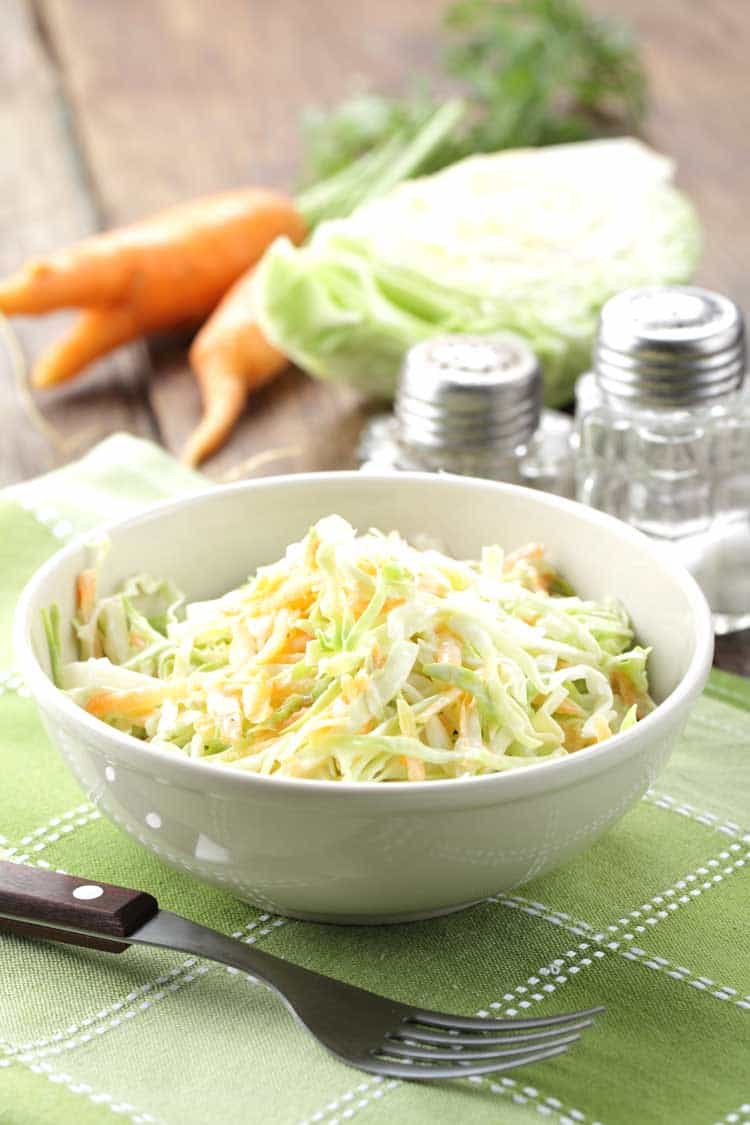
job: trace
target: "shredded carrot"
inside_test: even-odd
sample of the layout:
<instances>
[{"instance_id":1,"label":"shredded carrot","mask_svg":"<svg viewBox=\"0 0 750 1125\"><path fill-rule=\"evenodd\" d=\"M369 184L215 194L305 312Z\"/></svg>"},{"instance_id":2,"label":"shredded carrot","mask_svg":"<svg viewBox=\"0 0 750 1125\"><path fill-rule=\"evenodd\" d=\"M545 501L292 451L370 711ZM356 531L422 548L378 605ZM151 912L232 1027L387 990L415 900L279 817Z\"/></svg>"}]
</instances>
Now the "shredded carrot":
<instances>
[{"instance_id":1,"label":"shredded carrot","mask_svg":"<svg viewBox=\"0 0 750 1125\"><path fill-rule=\"evenodd\" d=\"M291 590L283 585L280 589L271 587L266 595L253 598L246 611L251 616L264 616L270 612L276 612L282 609L295 610L303 613L308 610L315 598L315 592L308 586L301 587L299 585ZM274 584L278 587L279 583Z\"/></svg>"},{"instance_id":2,"label":"shredded carrot","mask_svg":"<svg viewBox=\"0 0 750 1125\"><path fill-rule=\"evenodd\" d=\"M408 756L403 760L407 770L407 776L409 781L424 781L426 778L426 772L425 763L420 759Z\"/></svg>"},{"instance_id":3,"label":"shredded carrot","mask_svg":"<svg viewBox=\"0 0 750 1125\"><path fill-rule=\"evenodd\" d=\"M355 619L359 619L365 611L370 603L370 597L363 597L356 600L351 606L352 613Z\"/></svg>"},{"instance_id":4,"label":"shredded carrot","mask_svg":"<svg viewBox=\"0 0 750 1125\"><path fill-rule=\"evenodd\" d=\"M370 684L370 679L364 669L360 669L353 677L351 674L344 674L341 679L341 698L348 704L367 690Z\"/></svg>"},{"instance_id":5,"label":"shredded carrot","mask_svg":"<svg viewBox=\"0 0 750 1125\"><path fill-rule=\"evenodd\" d=\"M274 678L269 685L269 694L271 703L275 706L280 705L287 698L290 693L289 687L278 680Z\"/></svg>"},{"instance_id":6,"label":"shredded carrot","mask_svg":"<svg viewBox=\"0 0 750 1125\"><path fill-rule=\"evenodd\" d=\"M345 703L350 704L353 700L355 694L354 689L354 682L351 675L347 673L342 676L340 681L341 697Z\"/></svg>"},{"instance_id":7,"label":"shredded carrot","mask_svg":"<svg viewBox=\"0 0 750 1125\"><path fill-rule=\"evenodd\" d=\"M96 599L97 577L95 568L88 568L80 572L76 580L76 605L84 622L88 622L95 607Z\"/></svg>"},{"instance_id":8,"label":"shredded carrot","mask_svg":"<svg viewBox=\"0 0 750 1125\"><path fill-rule=\"evenodd\" d=\"M165 690L149 689L100 692L90 697L85 705L85 709L91 714L98 717L108 715L137 718L146 716L163 702L166 694Z\"/></svg>"},{"instance_id":9,"label":"shredded carrot","mask_svg":"<svg viewBox=\"0 0 750 1125\"><path fill-rule=\"evenodd\" d=\"M250 600L263 599L269 593L277 589L285 580L285 576L280 572L267 572L258 575L254 584L254 588L250 591L249 596Z\"/></svg>"},{"instance_id":10,"label":"shredded carrot","mask_svg":"<svg viewBox=\"0 0 750 1125\"><path fill-rule=\"evenodd\" d=\"M445 592L448 585L447 581L439 581L435 576L422 576L418 582L418 588L432 594L439 595Z\"/></svg>"},{"instance_id":11,"label":"shredded carrot","mask_svg":"<svg viewBox=\"0 0 750 1125\"><path fill-rule=\"evenodd\" d=\"M557 707L554 713L578 717L582 716L585 712L579 706L569 699L564 699Z\"/></svg>"},{"instance_id":12,"label":"shredded carrot","mask_svg":"<svg viewBox=\"0 0 750 1125\"><path fill-rule=\"evenodd\" d=\"M543 546L537 543L530 543L504 556L503 572L506 573L510 571L517 562L530 559L541 559L544 555L544 550Z\"/></svg>"},{"instance_id":13,"label":"shredded carrot","mask_svg":"<svg viewBox=\"0 0 750 1125\"><path fill-rule=\"evenodd\" d=\"M446 636L441 642L437 651L437 658L440 663L446 663L459 667L462 663L462 651L460 646L454 637L450 636Z\"/></svg>"},{"instance_id":14,"label":"shredded carrot","mask_svg":"<svg viewBox=\"0 0 750 1125\"><path fill-rule=\"evenodd\" d=\"M570 699L563 699L555 709L554 714L560 714L568 716L579 717L584 715L584 711ZM531 702L532 706L538 709L544 704L548 696L543 693L538 693Z\"/></svg>"},{"instance_id":15,"label":"shredded carrot","mask_svg":"<svg viewBox=\"0 0 750 1125\"><path fill-rule=\"evenodd\" d=\"M591 744L589 740L585 739L581 734L578 725L569 724L565 724L563 741L565 748L568 752L572 753Z\"/></svg>"},{"instance_id":16,"label":"shredded carrot","mask_svg":"<svg viewBox=\"0 0 750 1125\"><path fill-rule=\"evenodd\" d=\"M316 534L310 533L305 547L304 562L305 566L308 570L312 570L316 564L316 559L317 551L320 541Z\"/></svg>"},{"instance_id":17,"label":"shredded carrot","mask_svg":"<svg viewBox=\"0 0 750 1125\"><path fill-rule=\"evenodd\" d=\"M314 594L310 589L298 592L295 596L290 597L282 602L282 607L291 610L299 611L303 613L308 610L314 599Z\"/></svg>"},{"instance_id":18,"label":"shredded carrot","mask_svg":"<svg viewBox=\"0 0 750 1125\"><path fill-rule=\"evenodd\" d=\"M639 701L639 697L630 678L620 669L616 668L611 672L610 681L613 691L620 696L626 706L630 706Z\"/></svg>"},{"instance_id":19,"label":"shredded carrot","mask_svg":"<svg viewBox=\"0 0 750 1125\"><path fill-rule=\"evenodd\" d=\"M291 714L279 724L279 730L284 731L289 726L306 714L310 710L309 706L305 706L296 711Z\"/></svg>"},{"instance_id":20,"label":"shredded carrot","mask_svg":"<svg viewBox=\"0 0 750 1125\"><path fill-rule=\"evenodd\" d=\"M309 638L307 632L301 631L293 635L288 641L286 648L287 652L299 654L305 651Z\"/></svg>"},{"instance_id":21,"label":"shredded carrot","mask_svg":"<svg viewBox=\"0 0 750 1125\"><path fill-rule=\"evenodd\" d=\"M536 580L537 586L536 588L548 593L555 576L552 572L541 572L536 571Z\"/></svg>"},{"instance_id":22,"label":"shredded carrot","mask_svg":"<svg viewBox=\"0 0 750 1125\"><path fill-rule=\"evenodd\" d=\"M401 732L404 736L416 739L419 736L415 717L405 704L404 699L400 696L397 702L397 713ZM420 759L411 755L400 755L400 761L407 771L407 777L409 781L422 781L426 779L425 763Z\"/></svg>"}]
</instances>

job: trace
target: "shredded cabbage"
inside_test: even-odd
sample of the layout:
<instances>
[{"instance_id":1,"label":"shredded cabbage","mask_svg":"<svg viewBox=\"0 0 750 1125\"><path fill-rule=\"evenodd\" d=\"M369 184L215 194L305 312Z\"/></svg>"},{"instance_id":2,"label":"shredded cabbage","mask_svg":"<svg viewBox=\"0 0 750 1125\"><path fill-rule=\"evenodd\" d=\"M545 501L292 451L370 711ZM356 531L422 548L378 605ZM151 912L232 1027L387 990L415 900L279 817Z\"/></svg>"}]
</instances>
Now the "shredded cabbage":
<instances>
[{"instance_id":1,"label":"shredded cabbage","mask_svg":"<svg viewBox=\"0 0 750 1125\"><path fill-rule=\"evenodd\" d=\"M215 600L187 605L171 583L144 575L130 579L117 593L97 599L94 569L78 577L79 610L73 624L80 660L62 665L55 611L45 615L58 684L84 708L116 728L156 746L263 774L337 781L417 781L493 773L562 757L628 728L651 709L646 668L649 650L636 644L626 611L614 598L595 603L577 597L534 543L507 555L498 546L486 548L478 562L459 561L433 549L419 550L394 532L358 534L346 521L334 514L319 521L279 562L261 568L247 583Z\"/></svg>"}]
</instances>

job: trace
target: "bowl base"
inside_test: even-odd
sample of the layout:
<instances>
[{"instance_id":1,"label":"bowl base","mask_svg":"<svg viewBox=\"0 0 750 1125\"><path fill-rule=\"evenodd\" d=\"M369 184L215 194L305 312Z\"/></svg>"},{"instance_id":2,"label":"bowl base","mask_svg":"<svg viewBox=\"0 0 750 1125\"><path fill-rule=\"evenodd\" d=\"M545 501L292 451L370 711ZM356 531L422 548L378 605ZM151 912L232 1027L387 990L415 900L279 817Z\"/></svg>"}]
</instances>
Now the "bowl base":
<instances>
[{"instance_id":1,"label":"bowl base","mask_svg":"<svg viewBox=\"0 0 750 1125\"><path fill-rule=\"evenodd\" d=\"M422 921L462 911L481 903L484 899L479 899L468 902L424 911L389 914L356 914L352 915L335 913L327 914L283 909L279 907L270 907L267 901L263 903L263 909L270 910L284 918L325 924L355 926L392 925ZM246 899L251 905L258 906L250 899Z\"/></svg>"}]
</instances>

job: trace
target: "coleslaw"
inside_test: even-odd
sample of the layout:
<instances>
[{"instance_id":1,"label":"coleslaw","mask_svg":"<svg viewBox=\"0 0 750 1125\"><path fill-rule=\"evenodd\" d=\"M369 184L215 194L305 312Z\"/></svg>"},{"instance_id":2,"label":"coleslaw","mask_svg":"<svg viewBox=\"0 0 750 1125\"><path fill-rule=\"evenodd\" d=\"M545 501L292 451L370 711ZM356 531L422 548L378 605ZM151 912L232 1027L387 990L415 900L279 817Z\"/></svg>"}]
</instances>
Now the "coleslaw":
<instances>
[{"instance_id":1,"label":"coleslaw","mask_svg":"<svg viewBox=\"0 0 750 1125\"><path fill-rule=\"evenodd\" d=\"M214 600L188 603L170 581L143 574L132 578L113 594L98 596L96 566L81 572L77 582L77 611L73 624L78 660L63 662L59 611L53 606L44 614L53 678L82 708L117 729L169 751L262 774L336 781L424 781L494 773L566 756L629 728L653 708L647 677L648 649L636 644L626 610L614 599L590 601L575 595L536 543L507 554L498 546L485 547L478 561L459 561L431 547L422 550L395 533L361 533L334 514L319 521L275 563L260 568L248 582Z\"/></svg>"}]
</instances>

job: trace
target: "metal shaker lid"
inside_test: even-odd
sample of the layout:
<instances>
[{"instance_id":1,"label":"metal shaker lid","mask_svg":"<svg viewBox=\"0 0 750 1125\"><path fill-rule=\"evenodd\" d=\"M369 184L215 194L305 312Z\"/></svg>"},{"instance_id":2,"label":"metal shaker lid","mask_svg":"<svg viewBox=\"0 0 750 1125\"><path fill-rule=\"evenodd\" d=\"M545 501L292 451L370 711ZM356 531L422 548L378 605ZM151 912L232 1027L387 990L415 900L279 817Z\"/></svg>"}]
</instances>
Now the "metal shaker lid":
<instances>
[{"instance_id":1,"label":"metal shaker lid","mask_svg":"<svg viewBox=\"0 0 750 1125\"><path fill-rule=\"evenodd\" d=\"M521 338L510 333L489 336L445 335L424 341L410 348L403 365L395 406L400 444L406 446L450 455L468 453L498 457L507 456L528 441L538 426L541 406L541 371L535 355Z\"/></svg>"},{"instance_id":2,"label":"metal shaker lid","mask_svg":"<svg viewBox=\"0 0 750 1125\"><path fill-rule=\"evenodd\" d=\"M682 408L709 402L737 389L743 382L746 363L745 337L743 318L738 306L727 297L702 288L686 286L655 286L623 291L608 301L602 309L594 353L594 368L599 386L608 397L647 407Z\"/></svg>"}]
</instances>

